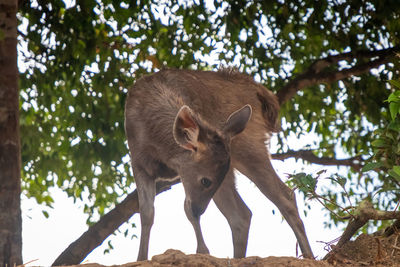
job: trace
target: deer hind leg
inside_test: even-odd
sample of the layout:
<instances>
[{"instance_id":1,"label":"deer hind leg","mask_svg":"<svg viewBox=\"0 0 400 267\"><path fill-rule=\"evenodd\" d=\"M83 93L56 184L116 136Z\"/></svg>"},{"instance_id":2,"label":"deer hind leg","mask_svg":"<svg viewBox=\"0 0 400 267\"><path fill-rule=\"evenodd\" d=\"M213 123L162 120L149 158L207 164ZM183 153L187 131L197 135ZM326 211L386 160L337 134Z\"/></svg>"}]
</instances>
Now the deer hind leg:
<instances>
[{"instance_id":1,"label":"deer hind leg","mask_svg":"<svg viewBox=\"0 0 400 267\"><path fill-rule=\"evenodd\" d=\"M232 236L234 251L234 258L242 258L246 256L246 252L248 239L249 230L252 213L243 201L236 189L235 185L233 169L231 168L220 187L217 191L213 198L215 203L218 208L226 218L230 226L232 232Z\"/></svg>"},{"instance_id":2,"label":"deer hind leg","mask_svg":"<svg viewBox=\"0 0 400 267\"><path fill-rule=\"evenodd\" d=\"M303 223L299 215L295 198L294 192L283 183L278 176L272 166L264 144L260 142L259 146L255 146L255 144L240 144L240 149L234 151L237 152L232 155L235 166L242 173L252 180L265 196L271 200L278 208L294 232L299 244L304 257L313 258L313 254L307 238Z\"/></svg>"},{"instance_id":3,"label":"deer hind leg","mask_svg":"<svg viewBox=\"0 0 400 267\"><path fill-rule=\"evenodd\" d=\"M155 179L147 174L143 169L138 166L132 164L137 188L139 203L139 207L141 223L141 231L140 244L138 256L137 261L147 260L148 256L149 243L150 233L154 220L154 202L156 191L155 183Z\"/></svg>"}]
</instances>

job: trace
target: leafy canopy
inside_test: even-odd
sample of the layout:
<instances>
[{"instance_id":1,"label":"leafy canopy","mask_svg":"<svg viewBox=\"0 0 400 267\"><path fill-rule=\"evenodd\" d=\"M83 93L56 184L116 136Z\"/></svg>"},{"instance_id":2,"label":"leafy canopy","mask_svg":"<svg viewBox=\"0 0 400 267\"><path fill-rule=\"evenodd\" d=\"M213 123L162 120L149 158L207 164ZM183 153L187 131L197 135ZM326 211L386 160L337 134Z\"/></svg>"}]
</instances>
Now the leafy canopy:
<instances>
[{"instance_id":1,"label":"leafy canopy","mask_svg":"<svg viewBox=\"0 0 400 267\"><path fill-rule=\"evenodd\" d=\"M98 1L91 0L70 4L58 0L48 1L22 1L19 12L20 30L19 56L21 63L21 127L24 194L48 205L53 201L47 190L53 186L59 187L75 199L89 198L85 209L90 215L102 214L111 207L128 191L134 180L130 173L125 141L123 115L125 94L137 77L164 67L204 69L215 69L220 65L233 65L253 76L267 87L277 92L306 72L311 82L286 101L282 101L282 130L279 134L279 153L289 150L285 137L292 133L300 136L314 131L318 137L312 148L316 156L335 157L338 150L350 157L360 155L366 160L373 152L371 143L379 133L373 131L389 124L385 101L393 90L387 81L399 76L399 60L389 60L378 68L368 71L372 52L397 47L400 43L400 2L396 0L340 1L328 1L318 2L305 0L273 1L194 1L156 0L127 2L106 0ZM388 205L399 198L399 182L382 172L362 176L366 184L395 189L394 194L385 194ZM335 75L363 64L368 70L340 78ZM315 61L341 54L346 56L321 68ZM316 81L321 69L328 74L320 83Z\"/></svg>"}]
</instances>

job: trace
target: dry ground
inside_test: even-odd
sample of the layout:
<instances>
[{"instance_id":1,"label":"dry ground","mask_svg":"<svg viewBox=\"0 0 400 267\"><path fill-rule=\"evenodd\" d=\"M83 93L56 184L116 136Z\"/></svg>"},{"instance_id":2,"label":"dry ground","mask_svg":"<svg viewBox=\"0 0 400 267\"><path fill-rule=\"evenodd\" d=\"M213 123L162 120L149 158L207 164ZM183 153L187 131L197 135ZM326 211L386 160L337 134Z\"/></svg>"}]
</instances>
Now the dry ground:
<instances>
[{"instance_id":1,"label":"dry ground","mask_svg":"<svg viewBox=\"0 0 400 267\"><path fill-rule=\"evenodd\" d=\"M342 267L373 266L383 267L390 266L400 266L400 233L396 233L387 238L382 237L378 237L362 234L355 241L351 241L345 244L343 248L335 252L331 253L327 261L317 260L299 259L292 257L269 257L265 258L255 257L250 257L242 259L224 259L218 258L208 255L188 255L176 250L168 250L163 254L154 256L151 261L146 261L130 263L117 266L120 267L160 267L174 266L185 267L194 266L198 267L213 266L235 267L256 266L274 266L297 267L326 267L335 266ZM87 264L83 265L75 265L82 267L100 267L103 265L93 264Z\"/></svg>"}]
</instances>

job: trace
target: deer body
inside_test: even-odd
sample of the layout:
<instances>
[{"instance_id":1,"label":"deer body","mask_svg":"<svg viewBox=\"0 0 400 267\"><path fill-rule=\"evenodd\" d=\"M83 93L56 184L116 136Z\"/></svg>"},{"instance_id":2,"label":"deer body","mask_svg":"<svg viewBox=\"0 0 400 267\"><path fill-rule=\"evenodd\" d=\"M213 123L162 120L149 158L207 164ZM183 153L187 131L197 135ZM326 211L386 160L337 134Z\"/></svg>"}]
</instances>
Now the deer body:
<instances>
[{"instance_id":1,"label":"deer body","mask_svg":"<svg viewBox=\"0 0 400 267\"><path fill-rule=\"evenodd\" d=\"M186 196L184 206L186 215L193 226L197 240L197 253L209 253L203 239L199 220L212 198L231 226L234 248L234 257L245 257L251 213L237 192L235 186L233 170L237 169L254 182L257 186L279 209L288 222L295 234L305 257L313 257L305 232L303 224L299 216L293 192L279 179L270 162L269 154L265 145L271 132L276 130L279 106L275 95L245 75L227 70L212 72L181 70L163 70L157 73L139 79L128 94L125 110L125 126L138 193L142 229L138 260L145 260L148 256L149 237L154 217L154 201L156 190L156 179L168 179L179 176L183 184Z\"/></svg>"}]
</instances>

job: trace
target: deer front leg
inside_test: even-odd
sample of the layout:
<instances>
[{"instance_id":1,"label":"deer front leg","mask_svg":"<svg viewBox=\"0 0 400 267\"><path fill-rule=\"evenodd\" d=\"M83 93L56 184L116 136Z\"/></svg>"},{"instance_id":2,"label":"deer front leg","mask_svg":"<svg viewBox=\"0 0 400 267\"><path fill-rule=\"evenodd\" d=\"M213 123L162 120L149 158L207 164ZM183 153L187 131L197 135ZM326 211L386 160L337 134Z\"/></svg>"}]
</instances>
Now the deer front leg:
<instances>
[{"instance_id":1,"label":"deer front leg","mask_svg":"<svg viewBox=\"0 0 400 267\"><path fill-rule=\"evenodd\" d=\"M234 258L242 258L246 256L248 237L252 213L243 201L237 191L235 187L234 174L232 168L228 173L220 187L217 191L213 198L214 201L217 207L223 214L226 218L231 228L234 251Z\"/></svg>"},{"instance_id":2,"label":"deer front leg","mask_svg":"<svg viewBox=\"0 0 400 267\"><path fill-rule=\"evenodd\" d=\"M205 254L209 254L209 251L204 241L204 239L201 231L200 220L200 214L194 214L190 201L186 199L185 201L184 208L186 215L188 219L191 223L194 229L197 241L197 248L196 252L198 253Z\"/></svg>"},{"instance_id":3,"label":"deer front leg","mask_svg":"<svg viewBox=\"0 0 400 267\"><path fill-rule=\"evenodd\" d=\"M150 233L154 220L154 202L156 190L155 184L155 180L150 177L144 172L140 171L137 167L135 171L136 182L138 194L139 203L139 207L141 222L141 232L139 252L138 256L137 261L147 260L148 256L148 252L149 244Z\"/></svg>"}]
</instances>

